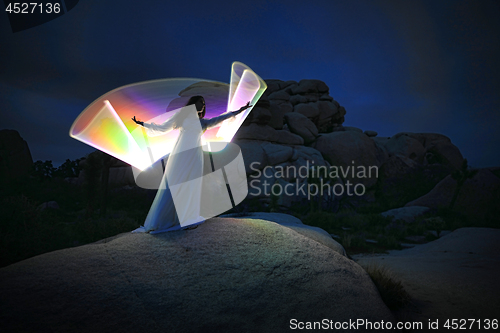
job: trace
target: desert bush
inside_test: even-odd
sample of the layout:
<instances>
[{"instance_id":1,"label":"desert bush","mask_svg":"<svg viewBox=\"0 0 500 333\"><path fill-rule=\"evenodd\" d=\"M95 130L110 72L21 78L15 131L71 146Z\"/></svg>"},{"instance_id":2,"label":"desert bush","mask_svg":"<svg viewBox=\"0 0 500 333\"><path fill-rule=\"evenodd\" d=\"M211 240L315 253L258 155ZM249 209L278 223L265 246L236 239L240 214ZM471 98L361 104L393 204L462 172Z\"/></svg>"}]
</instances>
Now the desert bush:
<instances>
[{"instance_id":1,"label":"desert bush","mask_svg":"<svg viewBox=\"0 0 500 333\"><path fill-rule=\"evenodd\" d=\"M273 191L271 191L269 202L269 207L268 205L269 212L279 212L279 204L278 204L280 196L276 195L275 195ZM277 184L279 185L279 184L278 180L276 180L273 186Z\"/></svg>"},{"instance_id":2,"label":"desert bush","mask_svg":"<svg viewBox=\"0 0 500 333\"><path fill-rule=\"evenodd\" d=\"M81 170L80 162L84 159L82 158L71 161L71 160L68 159L62 164L53 172L53 176L56 177L65 178L69 177L71 178L78 177Z\"/></svg>"},{"instance_id":3,"label":"desert bush","mask_svg":"<svg viewBox=\"0 0 500 333\"><path fill-rule=\"evenodd\" d=\"M439 238L441 231L445 229L445 224L444 220L440 217L432 217L424 220L428 229L433 230L435 230L437 234L438 239Z\"/></svg>"},{"instance_id":4,"label":"desert bush","mask_svg":"<svg viewBox=\"0 0 500 333\"><path fill-rule=\"evenodd\" d=\"M47 160L43 162L41 160L37 160L37 161L33 163L33 172L32 172L34 176L41 180L50 179L53 175L57 168L53 167L52 161Z\"/></svg>"},{"instance_id":5,"label":"desert bush","mask_svg":"<svg viewBox=\"0 0 500 333\"><path fill-rule=\"evenodd\" d=\"M385 234L392 236L396 238L400 239L408 235L408 223L404 223L406 222L399 220L395 220L397 221L392 221L388 224L385 227Z\"/></svg>"},{"instance_id":6,"label":"desert bush","mask_svg":"<svg viewBox=\"0 0 500 333\"><path fill-rule=\"evenodd\" d=\"M33 163L32 175L36 178L40 180L45 180L50 179L54 177L64 178L71 177L78 177L81 168L79 164L82 159L77 159L72 161L67 158L64 163L57 168L53 167L52 161L48 160L44 161L38 160Z\"/></svg>"},{"instance_id":7,"label":"desert bush","mask_svg":"<svg viewBox=\"0 0 500 333\"><path fill-rule=\"evenodd\" d=\"M352 244L353 235L352 234L344 233L341 238L340 242L344 248L350 248Z\"/></svg>"},{"instance_id":8,"label":"desert bush","mask_svg":"<svg viewBox=\"0 0 500 333\"><path fill-rule=\"evenodd\" d=\"M377 288L385 304L392 310L399 309L405 306L410 302L411 298L407 291L404 288L402 284L387 267L378 265L368 265L363 267L369 275Z\"/></svg>"},{"instance_id":9,"label":"desert bush","mask_svg":"<svg viewBox=\"0 0 500 333\"><path fill-rule=\"evenodd\" d=\"M414 222L412 223L407 224L407 234L410 235L424 235L427 230L425 219L423 216L421 216L416 218Z\"/></svg>"},{"instance_id":10,"label":"desert bush","mask_svg":"<svg viewBox=\"0 0 500 333\"><path fill-rule=\"evenodd\" d=\"M85 187L81 187L67 182L60 178L40 179L33 177L9 182L0 187L0 215L2 219L0 226L0 267L47 252L92 242L137 228L144 221L153 198L146 190L139 189L121 190L117 189L109 194L110 204L109 219L96 219L94 215L84 220L86 199ZM40 204L48 201L56 201L61 209L37 209Z\"/></svg>"},{"instance_id":11,"label":"desert bush","mask_svg":"<svg viewBox=\"0 0 500 333\"><path fill-rule=\"evenodd\" d=\"M359 232L355 234L354 234L351 241L351 249L353 249L359 252L360 251L368 250L370 247L370 245L366 243L366 235L363 233Z\"/></svg>"}]
</instances>

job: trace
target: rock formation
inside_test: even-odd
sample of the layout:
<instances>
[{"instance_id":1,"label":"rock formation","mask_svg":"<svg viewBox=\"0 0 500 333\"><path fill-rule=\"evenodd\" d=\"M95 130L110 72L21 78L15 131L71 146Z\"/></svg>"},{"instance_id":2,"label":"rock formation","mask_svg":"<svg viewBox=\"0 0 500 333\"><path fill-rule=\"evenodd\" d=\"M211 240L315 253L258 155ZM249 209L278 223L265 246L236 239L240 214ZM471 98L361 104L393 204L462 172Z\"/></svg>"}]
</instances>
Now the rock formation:
<instances>
[{"instance_id":1,"label":"rock formation","mask_svg":"<svg viewBox=\"0 0 500 333\"><path fill-rule=\"evenodd\" d=\"M47 253L0 269L0 320L4 331L155 332L227 332L231 331L274 332L289 332L291 319L311 322L326 319L341 322L361 318L374 322L395 320L381 299L378 291L366 272L353 261L315 240L280 224L259 219L216 218L207 221L196 229L155 235L126 233L93 244Z\"/></svg>"},{"instance_id":2,"label":"rock formation","mask_svg":"<svg viewBox=\"0 0 500 333\"><path fill-rule=\"evenodd\" d=\"M381 215L387 217L391 217L393 221L401 220L407 223L413 223L417 217L421 216L430 211L430 208L426 207L418 206L413 206L409 207L404 207L392 209L385 212L381 213Z\"/></svg>"},{"instance_id":3,"label":"rock formation","mask_svg":"<svg viewBox=\"0 0 500 333\"><path fill-rule=\"evenodd\" d=\"M329 95L329 88L325 83L319 80L302 80L298 82L294 81L266 80L268 87L252 112L243 125L257 123L263 125L268 125L275 129L279 130L283 129L285 117L285 114L293 112L303 115L308 118L316 127L317 132L324 133L330 132L336 127L341 126L344 121L345 109Z\"/></svg>"},{"instance_id":4,"label":"rock formation","mask_svg":"<svg viewBox=\"0 0 500 333\"><path fill-rule=\"evenodd\" d=\"M27 176L31 173L33 165L32 157L27 143L22 138L18 132L14 130L2 129L4 130L0 130L0 180L4 180Z\"/></svg>"},{"instance_id":5,"label":"rock formation","mask_svg":"<svg viewBox=\"0 0 500 333\"><path fill-rule=\"evenodd\" d=\"M363 185L363 195L336 194L332 199L331 193L322 199L337 202L342 201L344 206L354 208L378 201L389 207L400 207L430 191L433 187L462 164L463 158L459 150L446 136L432 133L398 133L391 137L379 137L376 131L343 126L346 110L329 95L329 88L324 82L317 80L286 81L276 80L266 80L268 87L232 140L242 148L247 174L249 178L249 198L271 199L269 192L265 193L265 186L276 184L287 188L292 195L279 195L279 205L286 209L309 197L299 190L313 181L308 175L282 174L277 171L285 169L296 171L300 168L336 168L340 170L335 181L327 180L330 185L347 186ZM110 169L110 182L125 185L134 183L130 168L117 162L116 166ZM363 168L372 172L363 176ZM81 178L86 177L83 171Z\"/></svg>"},{"instance_id":6,"label":"rock formation","mask_svg":"<svg viewBox=\"0 0 500 333\"><path fill-rule=\"evenodd\" d=\"M400 206L424 194L450 173L460 167L463 158L456 146L444 135L429 133L399 133L389 138L378 137L376 131L342 126L346 110L329 95L329 89L322 81L316 80L287 81L267 80L268 88L254 110L235 136L234 141L242 147L248 175L256 173L248 167L253 161L260 171L266 167L269 175L275 175L276 168L290 167L296 169L304 165L307 160L314 156L314 166L352 168L361 166L366 168L373 167L374 174L369 177L358 177L349 172L337 182L344 183L348 180L354 184L362 184L366 189L365 198L340 196L346 202L352 201L350 205L358 206L378 198L393 206ZM297 180L285 177L263 177L273 184L277 182L283 185ZM290 198L280 198L280 203L288 207L294 202L304 198L300 192ZM264 181L261 174L261 179L253 183L255 188ZM272 151L261 148L272 142ZM298 180L298 184L307 183L307 177ZM410 193L401 195L405 191Z\"/></svg>"},{"instance_id":7,"label":"rock formation","mask_svg":"<svg viewBox=\"0 0 500 333\"><path fill-rule=\"evenodd\" d=\"M498 218L500 211L497 204L500 200L500 179L487 169L480 169L474 177L465 181L464 186L460 189L454 209L459 212L473 219L491 219ZM406 204L406 207L419 206L423 206L436 209L439 208L448 208L457 187L457 182L449 175L435 186L430 192L421 197Z\"/></svg>"}]
</instances>

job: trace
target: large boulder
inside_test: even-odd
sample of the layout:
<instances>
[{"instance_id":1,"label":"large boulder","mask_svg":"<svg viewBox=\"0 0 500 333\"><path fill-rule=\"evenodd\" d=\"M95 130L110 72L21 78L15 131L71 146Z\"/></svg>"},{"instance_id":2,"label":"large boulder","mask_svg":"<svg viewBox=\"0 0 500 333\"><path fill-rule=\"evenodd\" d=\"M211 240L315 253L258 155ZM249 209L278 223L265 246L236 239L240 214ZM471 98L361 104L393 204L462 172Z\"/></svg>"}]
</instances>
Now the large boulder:
<instances>
[{"instance_id":1,"label":"large boulder","mask_svg":"<svg viewBox=\"0 0 500 333\"><path fill-rule=\"evenodd\" d=\"M374 142L376 147L377 147L377 157L380 163L382 164L387 161L388 157L389 159L389 154L386 147L385 148L385 143L390 139L386 137L370 137L373 141Z\"/></svg>"},{"instance_id":2,"label":"large boulder","mask_svg":"<svg viewBox=\"0 0 500 333\"><path fill-rule=\"evenodd\" d=\"M321 133L327 133L332 132L334 128L341 125L344 121L345 109L328 94L329 89L327 85L323 82L319 80L302 80L297 83L296 81L266 80L268 87L264 93L263 98L268 98L270 103L271 118L267 124L276 129L281 129L283 126L283 117L285 113L294 112L302 114L309 118L316 126Z\"/></svg>"},{"instance_id":3,"label":"large boulder","mask_svg":"<svg viewBox=\"0 0 500 333\"><path fill-rule=\"evenodd\" d=\"M310 119L313 119L319 116L320 111L317 103L301 103L294 106L294 112L301 114L305 116Z\"/></svg>"},{"instance_id":4,"label":"large boulder","mask_svg":"<svg viewBox=\"0 0 500 333\"><path fill-rule=\"evenodd\" d=\"M454 210L460 213L464 214L472 219L486 219L498 220L500 215L500 210L497 205L500 199L500 179L490 171L486 169L480 169L474 177L467 179L460 190L454 206ZM423 196L406 204L405 207L414 206L423 206L433 208L444 208L449 206L457 187L457 181L449 175L436 185L430 192Z\"/></svg>"},{"instance_id":5,"label":"large boulder","mask_svg":"<svg viewBox=\"0 0 500 333\"><path fill-rule=\"evenodd\" d=\"M319 113L316 124L319 132L323 133L327 133L332 131L335 123L334 116L340 112L336 104L329 100L325 98L317 102Z\"/></svg>"},{"instance_id":6,"label":"large boulder","mask_svg":"<svg viewBox=\"0 0 500 333\"><path fill-rule=\"evenodd\" d=\"M412 159L403 155L393 155L386 159L383 164L381 168L381 175L385 178L402 178L415 170L419 167L419 164Z\"/></svg>"},{"instance_id":7,"label":"large boulder","mask_svg":"<svg viewBox=\"0 0 500 333\"><path fill-rule=\"evenodd\" d=\"M443 179L449 174L449 169L439 164L427 165L423 165L416 162L410 158L400 155L393 155L382 163L379 174L380 176L377 186L377 198L390 207L400 207L413 200L414 200L427 193Z\"/></svg>"},{"instance_id":8,"label":"large boulder","mask_svg":"<svg viewBox=\"0 0 500 333\"><path fill-rule=\"evenodd\" d=\"M290 103L294 106L300 103L307 103L308 101L308 100L305 96L301 95L292 95L290 99Z\"/></svg>"},{"instance_id":9,"label":"large boulder","mask_svg":"<svg viewBox=\"0 0 500 333\"><path fill-rule=\"evenodd\" d=\"M368 187L372 186L377 182L379 162L377 158L377 148L374 142L364 134L356 131L344 131L340 132L335 132L321 135L315 142L314 148L321 152L323 156L331 165L348 172L345 178L351 181L355 184L360 183ZM366 171L364 175L357 172L363 169ZM352 167L355 170L354 177L352 177ZM369 171L372 170L370 178Z\"/></svg>"},{"instance_id":10,"label":"large boulder","mask_svg":"<svg viewBox=\"0 0 500 333\"><path fill-rule=\"evenodd\" d=\"M129 166L125 166L111 167L109 170L109 184L118 185L135 185L135 181L132 169L132 167L128 165Z\"/></svg>"},{"instance_id":11,"label":"large boulder","mask_svg":"<svg viewBox=\"0 0 500 333\"><path fill-rule=\"evenodd\" d=\"M9 180L21 177L25 177L29 175L33 167L33 160L27 143L20 135L17 131L13 130L4 129L0 131L0 180Z\"/></svg>"},{"instance_id":12,"label":"large boulder","mask_svg":"<svg viewBox=\"0 0 500 333\"><path fill-rule=\"evenodd\" d=\"M263 168L267 165L267 160L266 155L262 147L263 142L254 140L240 140L235 142L241 149L245 167L247 175L253 173L253 169L257 169L259 170Z\"/></svg>"},{"instance_id":13,"label":"large boulder","mask_svg":"<svg viewBox=\"0 0 500 333\"><path fill-rule=\"evenodd\" d=\"M260 125L267 125L269 122L272 116L270 110L267 108L256 106L252 109L252 111L249 115L245 120L245 125L249 124L250 123L256 123Z\"/></svg>"},{"instance_id":14,"label":"large boulder","mask_svg":"<svg viewBox=\"0 0 500 333\"><path fill-rule=\"evenodd\" d=\"M306 144L310 143L314 141L318 135L318 130L315 124L305 116L301 114L296 112L284 114L284 118L287 125L291 132L300 136L303 138Z\"/></svg>"},{"instance_id":15,"label":"large boulder","mask_svg":"<svg viewBox=\"0 0 500 333\"><path fill-rule=\"evenodd\" d=\"M264 142L260 142L260 147L255 147L255 152L248 151L244 144L242 147L245 164L250 166L250 170L247 169L249 190L248 199L265 198L269 200L272 192L276 194L280 192L278 202L279 206L286 208L290 208L294 203L302 201L307 198L307 187L309 171L312 166L319 166L328 167L327 162L323 158L320 152L310 147L302 146L294 146L292 147ZM251 160L252 156L261 150L263 154L262 162ZM274 191L273 186L279 186ZM261 156L259 152L257 157Z\"/></svg>"},{"instance_id":16,"label":"large boulder","mask_svg":"<svg viewBox=\"0 0 500 333\"><path fill-rule=\"evenodd\" d=\"M85 184L87 180L87 174L89 166L88 163L88 158L92 158L95 164L94 166L101 179L102 173L106 171L106 166L109 167L108 179L108 183L117 186L135 185L136 184L131 166L125 162L98 150L97 150L89 154L86 158L81 159L79 163L82 170L79 173L78 178L69 181L79 185Z\"/></svg>"},{"instance_id":17,"label":"large boulder","mask_svg":"<svg viewBox=\"0 0 500 333\"><path fill-rule=\"evenodd\" d=\"M247 126L252 123L255 123L261 125L267 125L270 121L272 116L271 111L271 105L267 95L263 94L257 102L250 113L248 115L242 125L243 126Z\"/></svg>"},{"instance_id":18,"label":"large boulder","mask_svg":"<svg viewBox=\"0 0 500 333\"><path fill-rule=\"evenodd\" d=\"M385 145L386 149L390 156L399 155L417 162L418 163L422 163L425 155L425 149L423 145L417 140L404 133L399 133L388 140Z\"/></svg>"},{"instance_id":19,"label":"large boulder","mask_svg":"<svg viewBox=\"0 0 500 333\"><path fill-rule=\"evenodd\" d=\"M307 161L308 161L312 164L310 165L321 166L326 165L325 160L322 155L320 151L311 147L301 146L295 146L294 149L294 154L292 157L292 161L296 162L301 160L305 163ZM299 166L302 165L301 163Z\"/></svg>"},{"instance_id":20,"label":"large boulder","mask_svg":"<svg viewBox=\"0 0 500 333\"><path fill-rule=\"evenodd\" d=\"M260 332L289 332L292 318L302 322L321 321L326 318L339 322L348 322L354 318L362 318L370 322L393 321L393 316L381 299L378 291L368 275L359 265L327 246L288 227L262 220L221 218L214 218L200 225L196 229L158 234L125 234L93 244L48 253L0 269L0 317L3 332L33 331L126 332L226 332L231 331Z\"/></svg>"},{"instance_id":21,"label":"large boulder","mask_svg":"<svg viewBox=\"0 0 500 333\"><path fill-rule=\"evenodd\" d=\"M267 165L276 165L288 161L292 157L293 153L293 148L289 146L280 145L264 142L261 146L264 151L267 158Z\"/></svg>"},{"instance_id":22,"label":"large boulder","mask_svg":"<svg viewBox=\"0 0 500 333\"><path fill-rule=\"evenodd\" d=\"M361 133L363 133L363 130L359 128L351 126L339 126L335 128L334 131L353 131Z\"/></svg>"},{"instance_id":23,"label":"large boulder","mask_svg":"<svg viewBox=\"0 0 500 333\"><path fill-rule=\"evenodd\" d=\"M275 100L288 101L290 100L290 94L283 90L279 90L281 91L272 92L274 93L269 94L268 98L271 100Z\"/></svg>"},{"instance_id":24,"label":"large boulder","mask_svg":"<svg viewBox=\"0 0 500 333\"><path fill-rule=\"evenodd\" d=\"M463 161L463 157L458 148L453 144L449 138L443 135L434 133L417 133L403 132L395 135L386 143L386 147L393 153L398 154L398 153L424 164L440 164L445 166L452 170L459 169ZM422 161L422 147L424 158ZM415 143L415 139L419 144Z\"/></svg>"},{"instance_id":25,"label":"large boulder","mask_svg":"<svg viewBox=\"0 0 500 333\"><path fill-rule=\"evenodd\" d=\"M230 217L242 219L259 219L276 223L291 229L304 236L312 239L330 248L340 254L347 257L346 252L342 245L335 241L329 233L320 228L303 224L301 220L288 214L278 213L256 212L252 212L242 216L238 216L238 213L224 215L220 217Z\"/></svg>"},{"instance_id":26,"label":"large boulder","mask_svg":"<svg viewBox=\"0 0 500 333\"><path fill-rule=\"evenodd\" d=\"M287 93L291 93L291 87L298 85L299 84L295 81L291 80L287 81L284 81L276 79L266 79L265 81L267 85L267 89L264 93L265 95L269 95L279 90L286 90Z\"/></svg>"},{"instance_id":27,"label":"large boulder","mask_svg":"<svg viewBox=\"0 0 500 333\"><path fill-rule=\"evenodd\" d=\"M407 223L413 223L417 217L421 216L430 211L430 208L426 207L414 206L409 207L403 207L389 210L380 214L385 217L391 217L393 221L401 220Z\"/></svg>"},{"instance_id":28,"label":"large boulder","mask_svg":"<svg viewBox=\"0 0 500 333\"><path fill-rule=\"evenodd\" d=\"M448 175L456 169L457 163L461 163L463 159L459 151L445 135L426 133L411 133L403 132L390 138L372 137L378 149L378 158L381 164L379 181L377 193L380 200L393 207L398 207L416 199L427 193Z\"/></svg>"},{"instance_id":29,"label":"large boulder","mask_svg":"<svg viewBox=\"0 0 500 333\"><path fill-rule=\"evenodd\" d=\"M329 90L328 86L322 81L318 80L310 79L304 79L300 81L299 81L298 85L294 86L291 90L293 94L297 94L316 93L320 92L321 93L327 93Z\"/></svg>"},{"instance_id":30,"label":"large boulder","mask_svg":"<svg viewBox=\"0 0 500 333\"><path fill-rule=\"evenodd\" d=\"M324 159L320 152L313 148L300 145L289 146L289 145L276 144L265 141L251 140L239 140L234 142L239 145L241 149L248 178L248 186L249 190L248 199L253 199L258 198L270 200L271 192L271 187L277 183L282 189L286 187L286 194L279 195L279 205L285 208L289 208L295 203L303 200L307 197L304 193L304 188L307 189L307 180L310 167L317 166L330 167ZM280 190L276 188L275 193Z\"/></svg>"},{"instance_id":31,"label":"large boulder","mask_svg":"<svg viewBox=\"0 0 500 333\"><path fill-rule=\"evenodd\" d=\"M431 144L426 147L426 162L430 164L437 164L435 163L446 165L451 167L454 169L459 169L462 164L464 159L459 149L448 140L446 141L441 141Z\"/></svg>"},{"instance_id":32,"label":"large boulder","mask_svg":"<svg viewBox=\"0 0 500 333\"><path fill-rule=\"evenodd\" d=\"M242 126L234 136L234 140L254 140L267 141L275 143L285 144L292 145L300 145L304 144L303 138L299 136L288 131L282 130L276 130L271 127L266 125L262 126L252 122L249 126Z\"/></svg>"},{"instance_id":33,"label":"large boulder","mask_svg":"<svg viewBox=\"0 0 500 333\"><path fill-rule=\"evenodd\" d=\"M285 102L280 100L272 100L270 103L270 107L271 117L269 121L268 125L275 129L282 130L284 123L284 116L285 114L293 111L293 106L289 102Z\"/></svg>"}]
</instances>

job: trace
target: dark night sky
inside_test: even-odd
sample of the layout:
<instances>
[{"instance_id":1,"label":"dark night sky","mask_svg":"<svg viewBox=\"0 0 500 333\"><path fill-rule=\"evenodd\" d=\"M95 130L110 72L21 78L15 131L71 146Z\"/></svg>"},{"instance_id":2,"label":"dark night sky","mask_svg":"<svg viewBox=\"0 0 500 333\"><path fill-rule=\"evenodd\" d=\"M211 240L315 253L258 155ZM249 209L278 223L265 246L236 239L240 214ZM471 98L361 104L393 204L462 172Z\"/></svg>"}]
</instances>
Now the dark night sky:
<instances>
[{"instance_id":1,"label":"dark night sky","mask_svg":"<svg viewBox=\"0 0 500 333\"><path fill-rule=\"evenodd\" d=\"M287 80L321 79L330 87L330 95L347 109L345 125L378 131L380 136L391 136L399 132L435 132L447 135L474 167L499 166L500 84L500 2L495 0L483 1L235 1L172 1L80 0L79 4L66 14L46 24L12 34L5 12L0 22L0 109L3 128L16 129L28 143L34 160L52 160L56 166L68 159L80 158L94 149L69 137L68 132L73 121L86 106L103 94L122 85L145 80L173 77L193 77L229 82L231 63L236 60L245 63L263 78Z\"/></svg>"}]
</instances>

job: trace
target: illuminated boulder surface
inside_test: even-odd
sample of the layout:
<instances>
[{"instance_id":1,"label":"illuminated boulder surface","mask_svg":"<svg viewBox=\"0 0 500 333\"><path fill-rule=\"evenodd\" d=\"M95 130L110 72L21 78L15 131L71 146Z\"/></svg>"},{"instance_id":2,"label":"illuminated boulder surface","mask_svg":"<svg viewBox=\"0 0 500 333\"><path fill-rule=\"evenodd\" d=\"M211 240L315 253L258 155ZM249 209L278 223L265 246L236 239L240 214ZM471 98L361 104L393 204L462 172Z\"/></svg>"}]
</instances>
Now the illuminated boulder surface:
<instances>
[{"instance_id":1,"label":"illuminated boulder surface","mask_svg":"<svg viewBox=\"0 0 500 333\"><path fill-rule=\"evenodd\" d=\"M360 319L375 321L393 321L394 317L382 301L376 288L367 274L359 265L322 243L279 223L301 224L293 221L276 223L259 219L213 218L195 229L154 235L125 233L93 244L47 253L0 269L0 320L3 332L74 332L275 332L290 331L290 319L307 322L328 319L339 322Z\"/></svg>"}]
</instances>

